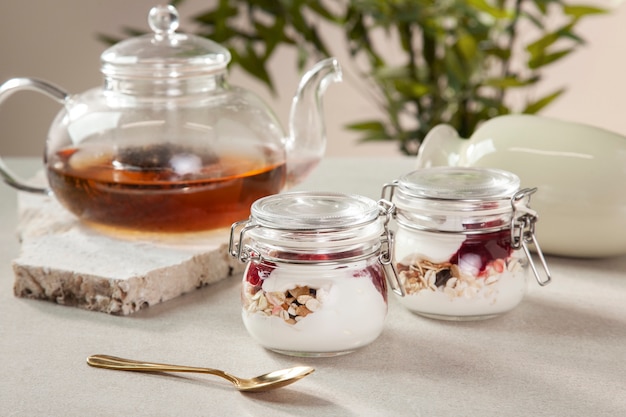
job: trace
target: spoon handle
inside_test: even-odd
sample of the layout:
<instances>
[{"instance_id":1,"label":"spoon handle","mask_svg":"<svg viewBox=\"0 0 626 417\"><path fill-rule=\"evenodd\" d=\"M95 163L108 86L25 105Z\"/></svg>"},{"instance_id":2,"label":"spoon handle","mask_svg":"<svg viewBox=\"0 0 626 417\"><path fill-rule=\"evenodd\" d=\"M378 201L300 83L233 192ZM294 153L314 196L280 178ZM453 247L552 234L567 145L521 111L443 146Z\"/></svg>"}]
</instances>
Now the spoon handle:
<instances>
[{"instance_id":1,"label":"spoon handle","mask_svg":"<svg viewBox=\"0 0 626 417\"><path fill-rule=\"evenodd\" d=\"M90 366L108 369L130 371L155 372L185 372L210 374L222 377L234 383L238 380L233 376L223 371L217 369L156 363L139 361L112 356L106 355L98 354L87 357L87 362Z\"/></svg>"}]
</instances>

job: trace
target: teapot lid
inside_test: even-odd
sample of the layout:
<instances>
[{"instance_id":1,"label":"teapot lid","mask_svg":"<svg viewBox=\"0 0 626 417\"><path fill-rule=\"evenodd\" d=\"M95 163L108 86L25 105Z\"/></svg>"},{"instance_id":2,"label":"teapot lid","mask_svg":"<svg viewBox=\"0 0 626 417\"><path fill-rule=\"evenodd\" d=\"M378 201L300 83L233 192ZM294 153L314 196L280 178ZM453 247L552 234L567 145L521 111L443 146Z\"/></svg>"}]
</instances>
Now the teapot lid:
<instances>
[{"instance_id":1,"label":"teapot lid","mask_svg":"<svg viewBox=\"0 0 626 417\"><path fill-rule=\"evenodd\" d=\"M125 40L118 43L106 50L101 56L102 65L101 70L104 75L109 76L127 78L178 78L209 74L221 71L227 66L231 58L230 52L216 42L195 35L178 33L179 19L177 10L172 5L160 5L154 7L150 10L148 21L153 33Z\"/></svg>"}]
</instances>

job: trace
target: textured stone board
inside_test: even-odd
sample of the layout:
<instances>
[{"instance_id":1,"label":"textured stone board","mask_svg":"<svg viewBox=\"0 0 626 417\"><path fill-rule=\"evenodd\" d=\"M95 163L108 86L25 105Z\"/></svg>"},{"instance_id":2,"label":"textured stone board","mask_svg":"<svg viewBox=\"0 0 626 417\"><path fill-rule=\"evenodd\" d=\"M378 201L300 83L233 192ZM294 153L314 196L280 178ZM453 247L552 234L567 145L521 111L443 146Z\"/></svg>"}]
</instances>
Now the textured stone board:
<instances>
[{"instance_id":1,"label":"textured stone board","mask_svg":"<svg viewBox=\"0 0 626 417\"><path fill-rule=\"evenodd\" d=\"M14 291L16 296L47 300L65 305L114 314L126 315L141 309L176 297L193 290L226 278L243 269L242 265L228 255L229 229L203 233L170 235L156 234L113 233L85 225L68 212L52 197L41 196L20 192L18 198L19 223L17 228L21 246L20 256L12 262L15 275Z\"/></svg>"}]
</instances>

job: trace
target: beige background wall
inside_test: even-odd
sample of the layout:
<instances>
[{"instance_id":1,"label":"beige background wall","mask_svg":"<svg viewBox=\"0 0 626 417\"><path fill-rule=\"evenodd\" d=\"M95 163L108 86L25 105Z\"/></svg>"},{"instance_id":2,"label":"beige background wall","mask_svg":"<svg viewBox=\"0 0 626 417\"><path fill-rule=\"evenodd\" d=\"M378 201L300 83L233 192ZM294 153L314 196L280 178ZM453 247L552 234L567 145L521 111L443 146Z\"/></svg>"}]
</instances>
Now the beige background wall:
<instances>
[{"instance_id":1,"label":"beige background wall","mask_svg":"<svg viewBox=\"0 0 626 417\"><path fill-rule=\"evenodd\" d=\"M78 93L102 83L99 68L99 55L107 47L95 39L96 33L119 34L119 28L124 25L147 28L147 12L158 0L0 0L0 81L19 76L44 78L73 93ZM589 19L581 25L581 32L588 40L588 46L563 62L551 68L542 87L545 92L562 85L569 85L569 92L542 114L564 119L584 122L626 134L626 108L623 97L626 93L626 6L622 6L620 1L604 0L586 0L586 2L616 8L612 15ZM41 155L48 126L59 109L58 105L45 97L26 92L12 97L0 106L0 155ZM331 86L325 98L329 140L327 155L392 155L398 153L394 144L357 144L355 135L342 129L345 124L375 115L377 111L364 98L362 84L349 72L346 82ZM268 101L283 121L287 118L290 100L299 78L294 68L291 52L284 50L271 65L277 74L279 97L272 97L258 84L235 70L231 75L231 83L254 89ZM188 0L180 9L182 27L185 28L185 19L201 9L209 0ZM327 36L339 38L338 33L326 32ZM338 54L340 61L347 62L348 57Z\"/></svg>"}]
</instances>

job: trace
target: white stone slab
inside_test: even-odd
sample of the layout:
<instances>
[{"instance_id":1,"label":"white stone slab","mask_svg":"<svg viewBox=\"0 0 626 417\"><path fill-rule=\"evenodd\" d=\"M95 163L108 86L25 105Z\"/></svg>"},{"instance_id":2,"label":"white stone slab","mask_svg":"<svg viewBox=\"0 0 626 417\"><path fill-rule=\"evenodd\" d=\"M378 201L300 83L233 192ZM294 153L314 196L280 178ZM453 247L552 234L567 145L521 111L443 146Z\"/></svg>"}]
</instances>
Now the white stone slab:
<instances>
[{"instance_id":1,"label":"white stone slab","mask_svg":"<svg viewBox=\"0 0 626 417\"><path fill-rule=\"evenodd\" d=\"M165 301L226 278L242 270L243 266L228 255L229 228L210 232L183 234L114 233L86 225L62 207L54 198L20 192L18 198L19 223L17 227L22 251L13 264L15 279L14 291L16 296L53 301L60 304L113 314L126 315L146 307Z\"/></svg>"}]
</instances>

